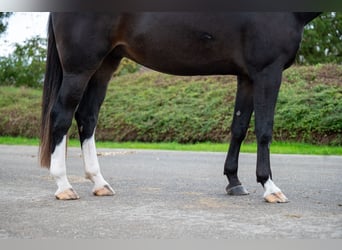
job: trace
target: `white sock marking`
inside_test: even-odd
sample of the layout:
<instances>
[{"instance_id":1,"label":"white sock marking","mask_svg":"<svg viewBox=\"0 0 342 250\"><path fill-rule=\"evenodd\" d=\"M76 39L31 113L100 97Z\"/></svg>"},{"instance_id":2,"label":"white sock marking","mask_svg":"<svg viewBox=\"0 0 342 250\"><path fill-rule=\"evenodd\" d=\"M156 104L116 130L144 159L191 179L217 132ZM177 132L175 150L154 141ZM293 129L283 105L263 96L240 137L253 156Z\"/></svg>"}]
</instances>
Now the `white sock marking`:
<instances>
[{"instance_id":1,"label":"white sock marking","mask_svg":"<svg viewBox=\"0 0 342 250\"><path fill-rule=\"evenodd\" d=\"M88 139L84 140L83 144L82 145L82 150L86 176L88 178L93 182L94 182L94 187L93 191L106 185L110 186L109 185L104 179L101 173L97 155L94 135Z\"/></svg>"},{"instance_id":2,"label":"white sock marking","mask_svg":"<svg viewBox=\"0 0 342 250\"><path fill-rule=\"evenodd\" d=\"M65 135L62 140L61 144L56 145L54 152L51 156L50 173L54 178L58 187L58 188L55 194L56 195L68 189L72 188L72 187L67 178L66 173L66 156L65 158L66 152L66 135Z\"/></svg>"},{"instance_id":3,"label":"white sock marking","mask_svg":"<svg viewBox=\"0 0 342 250\"><path fill-rule=\"evenodd\" d=\"M264 192L264 197L265 197L273 193L277 193L282 191L275 185L273 181L269 178L264 185L265 193Z\"/></svg>"}]
</instances>

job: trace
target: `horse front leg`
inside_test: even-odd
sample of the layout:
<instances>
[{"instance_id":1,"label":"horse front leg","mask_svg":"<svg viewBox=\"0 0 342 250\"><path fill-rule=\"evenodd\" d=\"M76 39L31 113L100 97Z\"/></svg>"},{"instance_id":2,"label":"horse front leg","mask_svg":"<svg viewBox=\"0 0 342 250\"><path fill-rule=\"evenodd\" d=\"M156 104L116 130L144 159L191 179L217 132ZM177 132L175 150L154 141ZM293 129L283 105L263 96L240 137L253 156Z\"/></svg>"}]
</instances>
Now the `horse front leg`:
<instances>
[{"instance_id":1,"label":"horse front leg","mask_svg":"<svg viewBox=\"0 0 342 250\"><path fill-rule=\"evenodd\" d=\"M255 75L253 80L254 88L254 100L255 122L255 131L257 139L257 164L256 168L257 182L261 183L264 188L264 198L267 202L274 203L282 203L289 202L287 198L282 192L274 183L272 179L272 175L270 163L270 145L272 138L274 115L277 98L281 82L282 71L278 65L271 65Z\"/></svg>"},{"instance_id":2,"label":"horse front leg","mask_svg":"<svg viewBox=\"0 0 342 250\"><path fill-rule=\"evenodd\" d=\"M227 176L229 184L226 189L227 194L232 195L245 195L249 194L248 192L241 184L238 177L238 161L241 144L245 137L247 132L252 112L253 112L253 86L250 81L248 77L242 76L238 76L237 79L238 81L233 120L231 127L231 138L229 150L226 159L224 167L224 174Z\"/></svg>"}]
</instances>

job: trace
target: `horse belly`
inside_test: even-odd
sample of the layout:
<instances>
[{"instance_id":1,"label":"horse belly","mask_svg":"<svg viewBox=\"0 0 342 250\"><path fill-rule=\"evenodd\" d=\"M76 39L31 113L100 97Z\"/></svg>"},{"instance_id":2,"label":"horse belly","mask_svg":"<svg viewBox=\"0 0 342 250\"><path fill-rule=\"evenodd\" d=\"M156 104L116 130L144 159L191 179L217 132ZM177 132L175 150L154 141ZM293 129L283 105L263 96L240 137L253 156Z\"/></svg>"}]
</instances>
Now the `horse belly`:
<instances>
[{"instance_id":1,"label":"horse belly","mask_svg":"<svg viewBox=\"0 0 342 250\"><path fill-rule=\"evenodd\" d=\"M208 20L208 16L204 19L200 17L191 15L181 16L164 15L160 16L154 14L137 18L132 24L133 28L120 43L124 46L125 56L147 67L161 72L179 75L199 75L222 74L236 74L243 70L243 61L240 37L230 29L223 30L220 24L220 19L215 18L216 22Z\"/></svg>"},{"instance_id":2,"label":"horse belly","mask_svg":"<svg viewBox=\"0 0 342 250\"><path fill-rule=\"evenodd\" d=\"M136 50L132 49L127 55L128 58L144 66L157 71L170 74L179 75L203 75L226 74L238 74L242 67L239 66L235 61L230 58L225 58L215 57L215 54L211 54L209 58L207 53L190 53L187 51L169 51L167 47L165 50Z\"/></svg>"}]
</instances>

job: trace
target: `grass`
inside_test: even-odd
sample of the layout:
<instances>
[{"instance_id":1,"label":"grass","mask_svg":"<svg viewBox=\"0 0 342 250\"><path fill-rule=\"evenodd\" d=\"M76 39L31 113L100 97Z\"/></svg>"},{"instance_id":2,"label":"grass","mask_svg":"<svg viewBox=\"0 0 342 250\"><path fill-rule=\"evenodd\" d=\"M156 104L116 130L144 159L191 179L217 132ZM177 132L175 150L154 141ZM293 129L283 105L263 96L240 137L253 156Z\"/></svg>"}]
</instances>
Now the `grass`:
<instances>
[{"instance_id":1,"label":"grass","mask_svg":"<svg viewBox=\"0 0 342 250\"><path fill-rule=\"evenodd\" d=\"M173 142L169 143L153 143L131 142L108 142L100 141L96 143L98 148L125 149L142 149L165 150L195 151L210 152L226 152L228 148L228 144L224 143L206 143L182 144ZM342 155L342 147L334 146L327 146L313 145L301 143L279 142L273 142L271 146L271 153L276 154L294 154L317 155ZM0 144L7 145L24 145L39 146L39 139L32 139L21 137L0 137ZM241 152L250 153L256 153L256 143L248 143L242 145ZM68 145L72 147L79 147L80 145L79 140L70 139Z\"/></svg>"}]
</instances>

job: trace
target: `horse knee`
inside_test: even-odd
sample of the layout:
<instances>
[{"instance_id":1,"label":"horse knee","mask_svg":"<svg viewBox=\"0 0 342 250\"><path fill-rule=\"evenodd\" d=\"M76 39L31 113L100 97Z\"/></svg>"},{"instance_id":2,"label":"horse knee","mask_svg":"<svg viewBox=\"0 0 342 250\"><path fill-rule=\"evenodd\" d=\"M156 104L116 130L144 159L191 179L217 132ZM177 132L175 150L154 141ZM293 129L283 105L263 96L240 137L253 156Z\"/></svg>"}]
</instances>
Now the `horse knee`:
<instances>
[{"instance_id":1,"label":"horse knee","mask_svg":"<svg viewBox=\"0 0 342 250\"><path fill-rule=\"evenodd\" d=\"M256 131L256 136L258 144L263 145L267 145L271 142L272 138L272 131L268 132L264 131Z\"/></svg>"},{"instance_id":2,"label":"horse knee","mask_svg":"<svg viewBox=\"0 0 342 250\"><path fill-rule=\"evenodd\" d=\"M66 112L63 112L58 110L54 108L51 113L52 121L53 122L52 127L54 131L59 130L66 132L69 128L71 126L72 120L72 116Z\"/></svg>"},{"instance_id":3,"label":"horse knee","mask_svg":"<svg viewBox=\"0 0 342 250\"><path fill-rule=\"evenodd\" d=\"M81 141L82 142L86 139L90 138L94 133L94 129L95 129L97 123L97 119L96 116L92 115L84 116L77 112L76 111L75 118L77 122L78 129Z\"/></svg>"},{"instance_id":4,"label":"horse knee","mask_svg":"<svg viewBox=\"0 0 342 250\"><path fill-rule=\"evenodd\" d=\"M56 108L53 108L51 112L51 117L52 125L51 123L52 134L51 132L53 145L52 148L52 153L54 150L55 146L61 142L63 138L67 133L72 123L72 115L69 114L65 112L62 112Z\"/></svg>"},{"instance_id":5,"label":"horse knee","mask_svg":"<svg viewBox=\"0 0 342 250\"><path fill-rule=\"evenodd\" d=\"M231 130L231 136L232 140L239 142L242 142L245 138L247 131L248 127L235 127L233 126Z\"/></svg>"}]
</instances>

